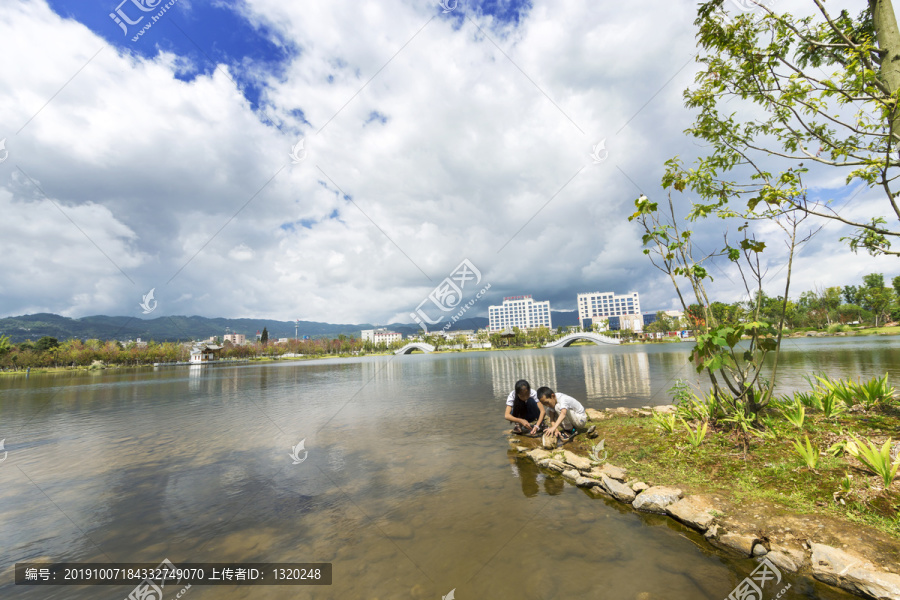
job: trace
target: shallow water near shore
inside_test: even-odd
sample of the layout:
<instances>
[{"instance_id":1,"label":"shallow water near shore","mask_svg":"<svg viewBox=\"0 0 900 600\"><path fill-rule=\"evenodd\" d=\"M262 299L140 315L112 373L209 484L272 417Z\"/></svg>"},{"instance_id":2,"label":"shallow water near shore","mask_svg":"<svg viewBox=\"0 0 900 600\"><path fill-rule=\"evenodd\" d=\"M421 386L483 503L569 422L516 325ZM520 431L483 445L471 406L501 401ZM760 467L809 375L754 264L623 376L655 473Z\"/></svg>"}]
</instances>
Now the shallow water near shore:
<instances>
[{"instance_id":1,"label":"shallow water near shore","mask_svg":"<svg viewBox=\"0 0 900 600\"><path fill-rule=\"evenodd\" d=\"M0 437L10 455L0 466L0 598L123 599L131 592L130 586L30 587L13 585L13 564L29 560L93 562L329 562L334 564L332 586L193 586L181 598L301 598L334 599L441 598L454 589L457 599L668 598L724 598L757 566L753 560L722 558L695 533L662 517L638 514L615 502L596 499L508 452L502 412L506 395L519 377L572 394L590 408L668 404L667 390L678 377L697 381L686 361L690 343L405 356L202 367L179 367L0 379ZM900 379L900 338L856 339L785 340L779 383L782 392L806 386L803 376L824 369L834 377L868 377L890 372L895 383ZM781 598L851 598L806 578L788 577L763 589L765 598L773 598L785 584L792 586ZM289 453L302 439L309 456L295 465ZM166 588L166 600L181 590Z\"/></svg>"}]
</instances>

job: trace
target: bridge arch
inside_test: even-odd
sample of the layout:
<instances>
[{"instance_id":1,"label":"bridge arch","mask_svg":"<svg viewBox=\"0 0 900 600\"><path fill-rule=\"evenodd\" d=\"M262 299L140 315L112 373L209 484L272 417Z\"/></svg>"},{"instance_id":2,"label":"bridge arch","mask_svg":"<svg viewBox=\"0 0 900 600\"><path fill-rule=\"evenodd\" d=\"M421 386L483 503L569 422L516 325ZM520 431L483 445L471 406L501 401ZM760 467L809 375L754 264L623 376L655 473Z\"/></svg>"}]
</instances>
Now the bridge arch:
<instances>
[{"instance_id":1,"label":"bridge arch","mask_svg":"<svg viewBox=\"0 0 900 600\"><path fill-rule=\"evenodd\" d=\"M420 342L416 342L412 343L409 343L394 352L396 355L409 354L413 352L414 350L418 350L424 353L431 353L435 351L435 347L429 344Z\"/></svg>"},{"instance_id":2,"label":"bridge arch","mask_svg":"<svg viewBox=\"0 0 900 600\"><path fill-rule=\"evenodd\" d=\"M584 332L580 333L570 333L555 341L545 344L543 348L567 347L577 341L590 341L597 345L615 345L620 344L620 340L615 338L591 332Z\"/></svg>"}]
</instances>

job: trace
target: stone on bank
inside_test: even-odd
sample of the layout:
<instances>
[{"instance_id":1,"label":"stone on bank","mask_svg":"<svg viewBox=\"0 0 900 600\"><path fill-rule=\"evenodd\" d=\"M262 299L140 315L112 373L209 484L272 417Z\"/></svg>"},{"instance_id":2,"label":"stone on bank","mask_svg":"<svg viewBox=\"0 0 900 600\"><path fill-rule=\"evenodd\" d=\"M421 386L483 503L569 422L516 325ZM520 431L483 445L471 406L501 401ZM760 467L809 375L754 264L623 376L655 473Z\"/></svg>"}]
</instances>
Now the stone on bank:
<instances>
[{"instance_id":1,"label":"stone on bank","mask_svg":"<svg viewBox=\"0 0 900 600\"><path fill-rule=\"evenodd\" d=\"M664 486L654 486L640 493L635 499L632 504L635 509L663 514L667 514L667 507L684 497L681 489Z\"/></svg>"}]
</instances>

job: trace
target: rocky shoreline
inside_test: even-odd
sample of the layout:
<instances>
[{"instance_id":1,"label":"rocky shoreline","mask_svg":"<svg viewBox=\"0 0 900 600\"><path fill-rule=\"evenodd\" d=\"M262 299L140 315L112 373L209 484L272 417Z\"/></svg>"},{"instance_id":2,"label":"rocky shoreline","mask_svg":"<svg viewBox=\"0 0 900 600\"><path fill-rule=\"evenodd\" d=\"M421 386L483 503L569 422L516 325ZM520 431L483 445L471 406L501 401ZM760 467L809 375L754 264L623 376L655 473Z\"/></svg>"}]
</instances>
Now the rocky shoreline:
<instances>
[{"instance_id":1,"label":"rocky shoreline","mask_svg":"<svg viewBox=\"0 0 900 600\"><path fill-rule=\"evenodd\" d=\"M807 574L818 580L860 596L882 600L900 600L900 566L889 557L900 548L900 542L880 536L861 526L851 532L830 527L828 520L801 515L790 515L773 508L772 513L739 516L726 500L714 494L685 494L676 482L654 485L628 477L626 469L590 456L583 456L562 448L548 449L533 446L541 440L513 436L508 439L516 451L529 457L540 467L559 473L564 479L585 490L594 497L606 497L631 505L634 510L666 515L703 534L707 542L720 549L745 557L765 558L783 572ZM600 421L618 416L650 416L654 412L675 412L673 405L637 409L619 408L602 411L587 409L590 421ZM765 512L765 507L755 506L755 512Z\"/></svg>"}]
</instances>

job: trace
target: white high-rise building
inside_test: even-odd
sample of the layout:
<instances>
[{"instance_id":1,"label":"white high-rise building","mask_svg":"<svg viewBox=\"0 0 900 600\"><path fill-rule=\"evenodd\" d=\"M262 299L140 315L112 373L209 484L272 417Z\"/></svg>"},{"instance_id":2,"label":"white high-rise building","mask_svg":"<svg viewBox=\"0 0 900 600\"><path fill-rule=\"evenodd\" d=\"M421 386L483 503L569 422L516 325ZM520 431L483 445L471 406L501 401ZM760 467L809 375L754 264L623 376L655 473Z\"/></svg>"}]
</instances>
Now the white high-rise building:
<instances>
[{"instance_id":1,"label":"white high-rise building","mask_svg":"<svg viewBox=\"0 0 900 600\"><path fill-rule=\"evenodd\" d=\"M613 316L636 315L641 316L638 292L622 295L617 295L612 292L594 292L578 294L577 299L580 325L583 327L585 319L600 319Z\"/></svg>"},{"instance_id":2,"label":"white high-rise building","mask_svg":"<svg viewBox=\"0 0 900 600\"><path fill-rule=\"evenodd\" d=\"M529 330L543 327L552 328L550 305L549 301L535 302L530 295L505 297L501 306L489 306L489 332L496 332L504 330L502 329L517 327L523 330Z\"/></svg>"}]
</instances>

